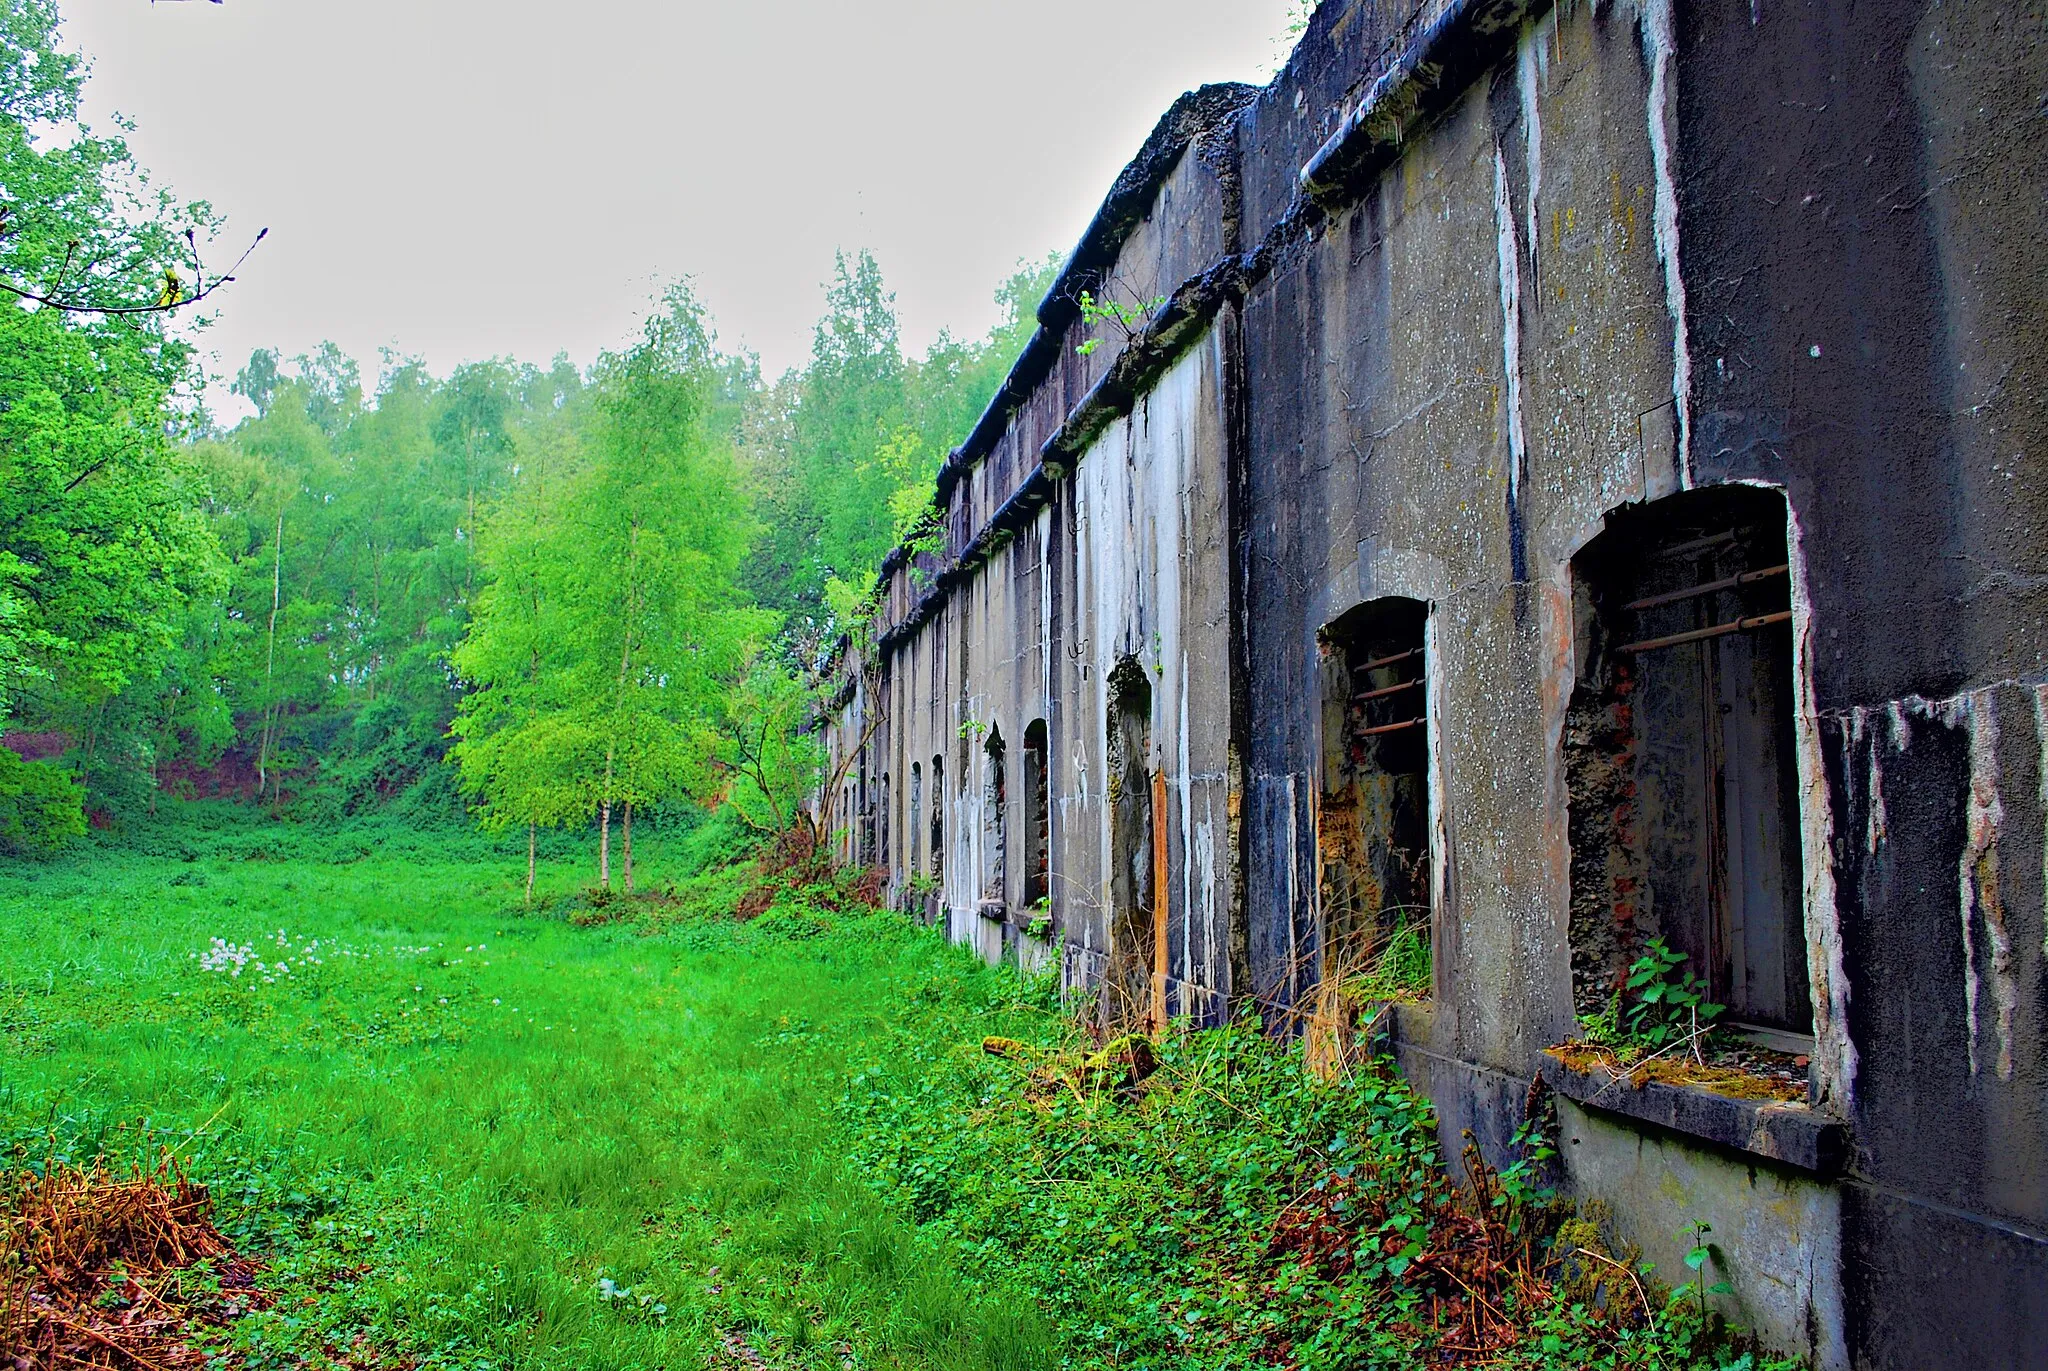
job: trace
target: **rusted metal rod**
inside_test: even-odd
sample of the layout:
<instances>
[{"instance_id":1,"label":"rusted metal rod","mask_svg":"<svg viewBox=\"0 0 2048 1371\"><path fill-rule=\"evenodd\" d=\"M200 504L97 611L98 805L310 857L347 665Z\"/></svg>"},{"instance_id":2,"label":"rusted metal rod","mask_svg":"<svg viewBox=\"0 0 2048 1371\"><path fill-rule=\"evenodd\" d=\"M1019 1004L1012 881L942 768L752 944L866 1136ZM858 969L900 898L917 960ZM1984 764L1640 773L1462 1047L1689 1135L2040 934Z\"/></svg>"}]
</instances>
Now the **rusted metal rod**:
<instances>
[{"instance_id":1,"label":"rusted metal rod","mask_svg":"<svg viewBox=\"0 0 2048 1371\"><path fill-rule=\"evenodd\" d=\"M1735 531L1729 530L1660 549L1650 555L1658 557L1670 557L1686 555L1703 551L1735 540L1737 536Z\"/></svg>"},{"instance_id":2,"label":"rusted metal rod","mask_svg":"<svg viewBox=\"0 0 2048 1371\"><path fill-rule=\"evenodd\" d=\"M1710 627L1622 645L1615 649L1621 653L1638 653L1720 637L1739 632L1752 631L1792 620L1792 612L1788 610L1739 620Z\"/></svg>"},{"instance_id":3,"label":"rusted metal rod","mask_svg":"<svg viewBox=\"0 0 2048 1371\"><path fill-rule=\"evenodd\" d=\"M1359 730L1355 736L1366 737L1400 731L1421 725L1427 721L1422 717Z\"/></svg>"},{"instance_id":4,"label":"rusted metal rod","mask_svg":"<svg viewBox=\"0 0 2048 1371\"><path fill-rule=\"evenodd\" d=\"M1422 679L1413 680L1356 694L1351 697L1354 703L1380 698L1423 685Z\"/></svg>"},{"instance_id":5,"label":"rusted metal rod","mask_svg":"<svg viewBox=\"0 0 2048 1371\"><path fill-rule=\"evenodd\" d=\"M1419 647L1407 651L1367 661L1351 668L1352 673L1368 671L1392 665L1422 655L1423 649Z\"/></svg>"},{"instance_id":6,"label":"rusted metal rod","mask_svg":"<svg viewBox=\"0 0 2048 1371\"><path fill-rule=\"evenodd\" d=\"M1624 610L1638 611L1754 584L1764 580L1788 574L1789 564L1746 572L1685 589L1668 592L1630 602L1623 606Z\"/></svg>"}]
</instances>

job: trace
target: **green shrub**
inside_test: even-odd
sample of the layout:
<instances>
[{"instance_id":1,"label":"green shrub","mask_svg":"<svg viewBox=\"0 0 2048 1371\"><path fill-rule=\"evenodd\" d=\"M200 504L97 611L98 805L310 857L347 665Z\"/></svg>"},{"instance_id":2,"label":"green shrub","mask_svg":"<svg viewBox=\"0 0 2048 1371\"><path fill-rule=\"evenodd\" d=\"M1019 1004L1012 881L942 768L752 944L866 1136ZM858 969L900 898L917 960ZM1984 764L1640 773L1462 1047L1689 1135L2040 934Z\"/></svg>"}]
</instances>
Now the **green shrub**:
<instances>
[{"instance_id":1,"label":"green shrub","mask_svg":"<svg viewBox=\"0 0 2048 1371\"><path fill-rule=\"evenodd\" d=\"M62 768L48 762L26 762L11 750L0 747L0 850L14 857L49 857L86 833L82 789Z\"/></svg>"}]
</instances>

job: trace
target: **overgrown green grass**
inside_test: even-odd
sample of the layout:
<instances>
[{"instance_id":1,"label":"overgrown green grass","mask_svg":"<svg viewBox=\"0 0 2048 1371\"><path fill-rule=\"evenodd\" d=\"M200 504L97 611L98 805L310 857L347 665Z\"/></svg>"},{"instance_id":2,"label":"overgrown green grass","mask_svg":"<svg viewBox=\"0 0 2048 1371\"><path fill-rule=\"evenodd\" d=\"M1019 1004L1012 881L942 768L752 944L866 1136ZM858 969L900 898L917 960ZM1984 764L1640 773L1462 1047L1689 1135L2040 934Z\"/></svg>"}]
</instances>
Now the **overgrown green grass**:
<instances>
[{"instance_id":1,"label":"overgrown green grass","mask_svg":"<svg viewBox=\"0 0 2048 1371\"><path fill-rule=\"evenodd\" d=\"M1 866L0 1141L17 1167L100 1155L148 1162L170 1146L215 1193L229 1234L272 1264L279 1305L242 1322L221 1366L327 1366L359 1344L434 1368L886 1367L1336 1371L1441 1366L1480 1303L1496 1321L1484 1365L1531 1370L1762 1371L1708 1316L1706 1277L1668 1304L1626 1270L1551 1258L1603 1240L1595 1226L1544 1210L1533 1173L1509 1176L1504 1209L1472 1203L1444 1180L1431 1109L1386 1067L1326 1084L1251 1024L1121 1048L1157 1074L1089 1050L1041 986L987 968L901 917L866 910L830 884L786 891L750 923L731 916L754 877L716 825L640 843L639 881L657 900L591 901L584 853L554 848L535 910L522 908L524 845L377 823L333 829L268 824L232 809L204 806L58 864Z\"/></svg>"},{"instance_id":2,"label":"overgrown green grass","mask_svg":"<svg viewBox=\"0 0 2048 1371\"><path fill-rule=\"evenodd\" d=\"M436 854L429 840L365 854L359 841L200 815L205 823L156 832L142 852L93 849L64 864L0 868L0 912L11 933L0 953L0 1123L17 1165L97 1154L144 1160L169 1144L216 1193L228 1231L271 1261L284 1301L240 1327L249 1366L292 1366L362 1339L435 1367L635 1368L699 1366L736 1331L775 1365L1038 1368L1058 1361L1046 1323L1026 1302L998 1298L889 1211L850 1166L833 1111L849 1047L874 1041L905 997L949 1005L963 1020L1002 1012L1015 986L890 915L865 915L831 933L802 906L745 925L632 906L629 920L589 927L519 908L524 855ZM681 876L678 853L642 843L643 887ZM557 860L544 883L564 891L588 874Z\"/></svg>"}]
</instances>

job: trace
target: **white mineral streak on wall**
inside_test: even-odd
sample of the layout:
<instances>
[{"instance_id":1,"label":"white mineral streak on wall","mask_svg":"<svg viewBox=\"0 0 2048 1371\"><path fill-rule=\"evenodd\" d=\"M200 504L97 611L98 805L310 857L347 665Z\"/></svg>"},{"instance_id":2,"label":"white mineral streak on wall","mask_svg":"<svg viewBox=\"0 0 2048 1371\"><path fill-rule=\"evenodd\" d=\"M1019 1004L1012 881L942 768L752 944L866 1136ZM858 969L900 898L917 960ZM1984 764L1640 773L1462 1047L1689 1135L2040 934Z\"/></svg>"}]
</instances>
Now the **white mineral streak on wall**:
<instances>
[{"instance_id":1,"label":"white mineral streak on wall","mask_svg":"<svg viewBox=\"0 0 2048 1371\"><path fill-rule=\"evenodd\" d=\"M1521 303L1518 243L1503 151L1496 142L1494 161L1499 294L1503 317L1503 358L1505 381L1506 423L1510 454L1507 482L1510 506L1518 505L1520 476L1524 465L1525 442L1522 419L1520 361Z\"/></svg>"},{"instance_id":2,"label":"white mineral streak on wall","mask_svg":"<svg viewBox=\"0 0 2048 1371\"><path fill-rule=\"evenodd\" d=\"M1867 753L1868 780L1866 802L1865 851L1875 857L1889 840L1888 810L1884 790L1884 751L1888 740L1892 750L1903 752L1910 738L1903 710L1894 702L1890 705L1875 708L1860 706L1854 708L1849 715L1849 752L1862 747Z\"/></svg>"},{"instance_id":3,"label":"white mineral streak on wall","mask_svg":"<svg viewBox=\"0 0 2048 1371\"><path fill-rule=\"evenodd\" d=\"M1994 687L1965 696L1952 703L1950 716L1969 732L1970 778L1966 806L1965 843L1959 870L1959 891L1965 966L1965 998L1968 1029L1968 1056L1972 1075L1979 1073L1979 1010L1981 982L1973 923L1981 917L1991 952L1991 992L1998 1044L1997 1071L2002 1080L2012 1075L2012 1030L2018 990L1999 883L2000 843L2005 815L2000 791L1999 730Z\"/></svg>"},{"instance_id":4,"label":"white mineral streak on wall","mask_svg":"<svg viewBox=\"0 0 2048 1371\"><path fill-rule=\"evenodd\" d=\"M1654 238L1664 270L1667 308L1673 331L1673 364L1672 387L1678 426L1678 475L1682 489L1691 487L1690 357L1685 288L1680 271L1678 209L1676 182L1676 94L1674 0L1640 0L1641 36L1651 73L1647 112L1655 181Z\"/></svg>"},{"instance_id":5,"label":"white mineral streak on wall","mask_svg":"<svg viewBox=\"0 0 2048 1371\"><path fill-rule=\"evenodd\" d=\"M1445 687L1439 643L1438 614L1432 611L1425 616L1423 633L1425 693L1425 756L1428 762L1427 777L1429 813L1432 821L1429 834L1431 871L1432 929L1438 928L1450 910L1449 879L1450 848L1447 826L1446 749L1441 736ZM1436 950L1431 948L1434 968Z\"/></svg>"},{"instance_id":6,"label":"white mineral streak on wall","mask_svg":"<svg viewBox=\"0 0 2048 1371\"><path fill-rule=\"evenodd\" d=\"M1094 685L1095 715L1079 725L1106 747L1111 707L1109 677L1126 657L1137 660L1152 687L1154 755L1148 765L1168 767L1171 793L1180 799L1183 861L1181 892L1171 913L1183 925L1193 907L1191 876L1184 859L1192 850L1187 760L1190 744L1186 675L1188 658L1182 634L1182 573L1191 559L1187 493L1191 483L1203 370L1214 349L1196 347L1170 368L1131 416L1112 424L1086 453L1074 473L1080 579L1077 596L1088 617L1079 635ZM1106 801L1107 768L1096 826L1101 857L1099 896L1103 910L1111 908L1112 812ZM1181 974L1192 971L1184 950Z\"/></svg>"},{"instance_id":7,"label":"white mineral streak on wall","mask_svg":"<svg viewBox=\"0 0 2048 1371\"><path fill-rule=\"evenodd\" d=\"M1926 719L1967 734L1970 768L1964 812L1965 837L1957 872L1958 910L1964 962L1964 993L1968 1059L1972 1075L1982 1072L1982 1012L1988 974L1979 956L1979 923L1990 954L1988 985L1996 1045L1994 1068L2001 1079L2010 1079L2013 1071L2014 1025L2019 995L2016 960L2000 882L2001 855L2007 811L2004 804L1997 691L2022 687L2008 681L1936 701L1915 694L1874 709L1859 707L1850 714L1850 738L1869 747L1871 819L1865 842L1873 856L1889 839L1883 802L1883 738L1888 737L1893 751L1904 753L1912 742L1912 718ZM2032 691L2036 732L2042 755L2042 771L2037 781L2042 814L2048 814L2048 685L2033 685ZM2048 889L2048 843L2043 846L2043 886Z\"/></svg>"},{"instance_id":8,"label":"white mineral streak on wall","mask_svg":"<svg viewBox=\"0 0 2048 1371\"><path fill-rule=\"evenodd\" d=\"M1849 985L1844 962L1833 856L1833 821L1813 678L1813 614L1800 519L1788 502L1787 542L1790 566L1790 596L1793 615L1793 666L1796 698L1795 719L1804 916L1810 982L1813 992L1816 1079L1820 1101L1846 1113L1853 1096L1858 1057L1848 1031Z\"/></svg>"},{"instance_id":9,"label":"white mineral streak on wall","mask_svg":"<svg viewBox=\"0 0 2048 1371\"><path fill-rule=\"evenodd\" d=\"M1050 555L1053 509L1049 504L1039 512L1036 520L1039 554L1041 699L1040 716L1047 720L1047 748L1051 746L1053 686L1052 619L1052 585L1053 571L1050 564Z\"/></svg>"},{"instance_id":10,"label":"white mineral streak on wall","mask_svg":"<svg viewBox=\"0 0 2048 1371\"><path fill-rule=\"evenodd\" d=\"M946 835L948 849L944 878L944 898L949 917L949 938L957 943L971 940L974 916L969 885L979 879L973 860L974 832L978 826L972 800L975 786L972 759L957 741L970 735L966 729L973 716L971 698L963 694L955 698L948 735L939 740L940 751L948 760L948 774L954 795ZM969 596L955 596L952 640L958 652L970 652Z\"/></svg>"},{"instance_id":11,"label":"white mineral streak on wall","mask_svg":"<svg viewBox=\"0 0 2048 1371\"><path fill-rule=\"evenodd\" d=\"M1290 772L1287 777L1288 893L1287 919L1288 945L1287 980L1290 1004L1298 1000L1300 980L1300 956L1297 933L1297 914L1299 902L1299 839L1297 809L1297 775Z\"/></svg>"},{"instance_id":12,"label":"white mineral streak on wall","mask_svg":"<svg viewBox=\"0 0 2048 1371\"><path fill-rule=\"evenodd\" d=\"M1069 920L1084 929L1083 947L1097 954L1106 952L1105 932L1099 916L1106 909L1109 874L1109 832L1105 805L1098 806L1091 786L1088 759L1099 750L1105 751L1104 776L1108 770L1106 754L1107 681L1093 669L1090 653L1099 630L1084 608L1096 578L1092 528L1096 516L1086 495L1088 472L1082 471L1072 482L1067 497L1074 502L1075 579L1067 594L1071 625L1068 652L1074 664L1077 700L1094 695L1095 708L1082 707L1069 722L1066 749L1074 759L1074 792L1079 798L1080 815L1075 834L1086 833L1092 809L1098 849L1094 870L1098 881L1093 890L1077 878L1065 882L1064 892L1069 901L1092 908L1096 915Z\"/></svg>"},{"instance_id":13,"label":"white mineral streak on wall","mask_svg":"<svg viewBox=\"0 0 2048 1371\"><path fill-rule=\"evenodd\" d=\"M2048 683L2033 687L2036 732L2039 749L2038 774L2038 812L2044 824L2044 842L2042 875L2044 898L2044 930L2048 930ZM2044 931L2044 951L2048 951L2048 931Z\"/></svg>"},{"instance_id":14,"label":"white mineral streak on wall","mask_svg":"<svg viewBox=\"0 0 2048 1371\"><path fill-rule=\"evenodd\" d=\"M1177 788L1179 797L1181 845L1183 855L1180 912L1188 933L1183 939L1180 975L1184 984L1192 982L1194 938L1192 932L1196 893L1195 880L1196 867L1194 846L1188 703L1190 665L1187 651L1180 653L1180 684L1178 704Z\"/></svg>"},{"instance_id":15,"label":"white mineral streak on wall","mask_svg":"<svg viewBox=\"0 0 2048 1371\"><path fill-rule=\"evenodd\" d=\"M1086 606L1086 619L1081 635L1088 655L1083 667L1094 683L1095 708L1083 726L1092 733L1090 748L1104 747L1103 792L1087 792L1097 805L1096 824L1098 850L1096 900L1105 931L1113 906L1113 855L1112 808L1106 795L1112 768L1106 749L1111 705L1110 676L1115 660L1120 626L1126 614L1140 613L1135 586L1128 585L1127 555L1134 539L1126 493L1130 438L1128 423L1112 424L1080 462L1073 477L1081 576L1075 599Z\"/></svg>"},{"instance_id":16,"label":"white mineral streak on wall","mask_svg":"<svg viewBox=\"0 0 2048 1371\"><path fill-rule=\"evenodd\" d=\"M1542 131L1540 95L1547 88L1549 45L1556 28L1556 11L1554 7L1535 23L1525 27L1518 49L1518 76L1523 120L1525 165L1528 190L1526 229L1531 260L1532 290L1540 310L1540 204L1542 181Z\"/></svg>"}]
</instances>

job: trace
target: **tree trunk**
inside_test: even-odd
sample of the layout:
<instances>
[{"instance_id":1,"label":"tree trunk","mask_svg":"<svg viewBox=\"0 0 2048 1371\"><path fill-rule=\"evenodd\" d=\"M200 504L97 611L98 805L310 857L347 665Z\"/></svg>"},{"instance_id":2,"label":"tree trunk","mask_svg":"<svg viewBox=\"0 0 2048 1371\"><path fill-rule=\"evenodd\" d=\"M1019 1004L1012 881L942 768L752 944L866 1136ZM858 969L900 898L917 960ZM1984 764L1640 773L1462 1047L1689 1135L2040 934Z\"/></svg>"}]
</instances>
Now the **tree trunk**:
<instances>
[{"instance_id":1,"label":"tree trunk","mask_svg":"<svg viewBox=\"0 0 2048 1371\"><path fill-rule=\"evenodd\" d=\"M610 888L610 832L611 802L606 800L601 803L601 831L599 861L599 887L607 892Z\"/></svg>"},{"instance_id":2,"label":"tree trunk","mask_svg":"<svg viewBox=\"0 0 2048 1371\"><path fill-rule=\"evenodd\" d=\"M634 890L631 840L633 807L629 800L624 806L623 817L623 888L626 895L631 896Z\"/></svg>"},{"instance_id":3,"label":"tree trunk","mask_svg":"<svg viewBox=\"0 0 2048 1371\"><path fill-rule=\"evenodd\" d=\"M81 780L82 806L89 808L96 748L99 729L106 707L104 700L93 714L87 729L86 745L83 756L83 770Z\"/></svg>"},{"instance_id":4,"label":"tree trunk","mask_svg":"<svg viewBox=\"0 0 2048 1371\"><path fill-rule=\"evenodd\" d=\"M278 514L274 544L273 604L269 619L266 665L266 703L265 720L258 760L259 777L258 798L260 803L262 789L268 777L268 761L276 702L269 698L274 679L274 656L276 625L281 601L281 556L283 515L282 508Z\"/></svg>"},{"instance_id":5,"label":"tree trunk","mask_svg":"<svg viewBox=\"0 0 2048 1371\"><path fill-rule=\"evenodd\" d=\"M535 881L537 846L537 824L529 823L529 862L525 892L525 906L531 907Z\"/></svg>"}]
</instances>

